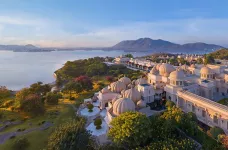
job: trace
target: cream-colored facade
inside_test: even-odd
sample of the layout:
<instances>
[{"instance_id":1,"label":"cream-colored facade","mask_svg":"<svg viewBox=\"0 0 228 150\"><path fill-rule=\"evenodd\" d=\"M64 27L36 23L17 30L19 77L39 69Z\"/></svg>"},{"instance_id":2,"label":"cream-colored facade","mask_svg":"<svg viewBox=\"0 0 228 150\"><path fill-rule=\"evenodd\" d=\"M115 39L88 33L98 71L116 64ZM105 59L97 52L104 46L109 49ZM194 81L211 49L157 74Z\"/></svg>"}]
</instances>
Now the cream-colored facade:
<instances>
[{"instance_id":1,"label":"cream-colored facade","mask_svg":"<svg viewBox=\"0 0 228 150\"><path fill-rule=\"evenodd\" d=\"M105 119L108 125L112 119L124 112L129 111L135 111L146 112L150 111L150 107L147 106L147 104L164 98L172 101L185 112L192 112L196 114L198 120L210 126L217 126L223 129L228 134L228 107L217 103L216 101L223 98L228 97L228 75L224 73L227 68L225 66L209 65L206 66L193 64L189 66L185 65L179 66L174 66L164 63L154 64L154 67L151 69L146 78L140 78L135 81L131 81L128 77L124 77L106 87L99 92L97 97L100 104L100 109L106 109L107 111Z\"/></svg>"},{"instance_id":2,"label":"cream-colored facade","mask_svg":"<svg viewBox=\"0 0 228 150\"><path fill-rule=\"evenodd\" d=\"M224 73L226 68L225 66L209 65L205 66L201 65L192 65L187 67L185 66L176 67L176 70L170 73L173 68L171 66L162 64L158 68L155 66L148 75L148 83L153 85L155 89L159 89L162 90L167 100L171 100L172 101L185 112L191 112L195 113L198 119L202 122L210 126L217 126L223 129L228 134L228 107L220 104L215 101L223 98L228 97L228 82L227 84L228 75ZM163 65L162 69L159 68Z\"/></svg>"}]
</instances>

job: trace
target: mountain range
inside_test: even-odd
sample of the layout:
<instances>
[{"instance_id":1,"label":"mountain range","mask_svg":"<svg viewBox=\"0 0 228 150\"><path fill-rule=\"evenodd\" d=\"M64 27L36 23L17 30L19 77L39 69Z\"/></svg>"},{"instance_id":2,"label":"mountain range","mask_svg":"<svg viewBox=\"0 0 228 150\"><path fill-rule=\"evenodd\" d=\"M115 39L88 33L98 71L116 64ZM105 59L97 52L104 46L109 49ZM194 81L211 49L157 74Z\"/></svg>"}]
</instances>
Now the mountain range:
<instances>
[{"instance_id":1,"label":"mountain range","mask_svg":"<svg viewBox=\"0 0 228 150\"><path fill-rule=\"evenodd\" d=\"M120 42L113 46L109 47L89 47L65 48L40 48L35 46L31 44L25 45L0 45L0 50L11 50L17 52L41 52L57 50L67 50L65 51L72 50L122 50L132 52L148 51L151 52L184 52L182 53L189 52L197 52L206 53L214 51L219 49L224 48L223 46L198 42L194 43L178 44L167 41L161 39L153 40L155 39L145 38L139 38L141 39L133 40L125 40Z\"/></svg>"},{"instance_id":2,"label":"mountain range","mask_svg":"<svg viewBox=\"0 0 228 150\"><path fill-rule=\"evenodd\" d=\"M166 51L173 52L190 52L203 51L208 52L223 48L224 48L223 46L212 44L203 43L199 42L194 43L178 44L167 41L161 39L155 40L148 38L139 38L141 39L133 40L128 40L122 41L111 47L109 49L117 50L134 51L159 51L168 52Z\"/></svg>"},{"instance_id":3,"label":"mountain range","mask_svg":"<svg viewBox=\"0 0 228 150\"><path fill-rule=\"evenodd\" d=\"M39 48L31 44L26 44L28 45L0 45L0 50L30 50L39 49Z\"/></svg>"}]
</instances>

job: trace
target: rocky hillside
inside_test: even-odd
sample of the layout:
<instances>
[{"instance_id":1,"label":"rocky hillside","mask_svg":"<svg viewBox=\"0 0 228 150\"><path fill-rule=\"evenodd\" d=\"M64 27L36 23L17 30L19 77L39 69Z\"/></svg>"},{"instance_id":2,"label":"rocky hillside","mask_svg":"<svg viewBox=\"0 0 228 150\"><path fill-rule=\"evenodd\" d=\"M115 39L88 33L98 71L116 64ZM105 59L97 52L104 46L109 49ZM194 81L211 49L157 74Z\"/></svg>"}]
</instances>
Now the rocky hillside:
<instances>
[{"instance_id":1,"label":"rocky hillside","mask_svg":"<svg viewBox=\"0 0 228 150\"><path fill-rule=\"evenodd\" d=\"M167 41L159 39L158 40L154 40L149 38L139 38L141 39L133 40L129 40L123 41L117 44L110 48L111 49L121 50L136 51L155 51L160 52L158 51L168 52L173 51L177 52L200 51L205 51L203 52L211 51L223 48L224 47L217 45L213 44L199 43L201 42L193 43L189 43L181 45Z\"/></svg>"},{"instance_id":2,"label":"rocky hillside","mask_svg":"<svg viewBox=\"0 0 228 150\"><path fill-rule=\"evenodd\" d=\"M214 52L210 53L211 56L216 59L223 59L228 60L228 49L224 48L219 50L218 50Z\"/></svg>"}]
</instances>

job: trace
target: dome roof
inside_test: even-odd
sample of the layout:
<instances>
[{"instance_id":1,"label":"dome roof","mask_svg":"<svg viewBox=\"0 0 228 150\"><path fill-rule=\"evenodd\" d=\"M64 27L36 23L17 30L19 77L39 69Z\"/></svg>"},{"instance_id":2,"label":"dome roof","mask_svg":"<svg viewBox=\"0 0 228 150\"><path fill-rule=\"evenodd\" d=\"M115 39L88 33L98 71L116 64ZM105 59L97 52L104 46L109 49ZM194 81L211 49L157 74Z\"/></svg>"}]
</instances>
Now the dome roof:
<instances>
[{"instance_id":1,"label":"dome roof","mask_svg":"<svg viewBox=\"0 0 228 150\"><path fill-rule=\"evenodd\" d=\"M213 73L211 69L209 67L205 66L201 68L200 73L203 74L212 74Z\"/></svg>"},{"instance_id":2,"label":"dome roof","mask_svg":"<svg viewBox=\"0 0 228 150\"><path fill-rule=\"evenodd\" d=\"M137 79L135 82L136 85L143 84L147 84L147 83L146 79L145 79L141 77L142 78Z\"/></svg>"},{"instance_id":3,"label":"dome roof","mask_svg":"<svg viewBox=\"0 0 228 150\"><path fill-rule=\"evenodd\" d=\"M157 71L158 69L159 71L159 67L163 64L160 63L155 66Z\"/></svg>"},{"instance_id":4,"label":"dome roof","mask_svg":"<svg viewBox=\"0 0 228 150\"><path fill-rule=\"evenodd\" d=\"M122 82L126 85L127 85L131 83L131 80L128 78L124 76L125 77L123 77L118 80Z\"/></svg>"},{"instance_id":5,"label":"dome roof","mask_svg":"<svg viewBox=\"0 0 228 150\"><path fill-rule=\"evenodd\" d=\"M138 102L141 98L141 94L137 89L133 88L132 88L130 89L129 89L125 91L123 96L124 98L128 98L132 100L133 102L137 103L137 100Z\"/></svg>"},{"instance_id":6,"label":"dome roof","mask_svg":"<svg viewBox=\"0 0 228 150\"><path fill-rule=\"evenodd\" d=\"M137 80L132 80L131 84L132 83L134 86L136 81Z\"/></svg>"},{"instance_id":7,"label":"dome roof","mask_svg":"<svg viewBox=\"0 0 228 150\"><path fill-rule=\"evenodd\" d=\"M190 68L191 67L192 68L196 68L195 64L191 64Z\"/></svg>"},{"instance_id":8,"label":"dome roof","mask_svg":"<svg viewBox=\"0 0 228 150\"><path fill-rule=\"evenodd\" d=\"M146 103L142 100L139 100L137 103L137 107L140 108L145 108L146 107Z\"/></svg>"},{"instance_id":9,"label":"dome roof","mask_svg":"<svg viewBox=\"0 0 228 150\"><path fill-rule=\"evenodd\" d=\"M112 99L112 106L117 99L118 101L118 97L116 97Z\"/></svg>"},{"instance_id":10,"label":"dome roof","mask_svg":"<svg viewBox=\"0 0 228 150\"><path fill-rule=\"evenodd\" d=\"M158 74L158 69L157 71L156 66L155 66L151 69L150 73L152 74L156 74L154 75Z\"/></svg>"},{"instance_id":11,"label":"dome roof","mask_svg":"<svg viewBox=\"0 0 228 150\"><path fill-rule=\"evenodd\" d=\"M121 91L126 89L126 85L122 82L118 81L115 82L110 85L110 88L113 93L114 92L121 92Z\"/></svg>"},{"instance_id":12,"label":"dome roof","mask_svg":"<svg viewBox=\"0 0 228 150\"><path fill-rule=\"evenodd\" d=\"M188 70L188 65L185 64L181 66L181 70L182 69L186 71Z\"/></svg>"},{"instance_id":13,"label":"dome roof","mask_svg":"<svg viewBox=\"0 0 228 150\"><path fill-rule=\"evenodd\" d=\"M125 91L126 90L122 90L121 93L123 95Z\"/></svg>"},{"instance_id":14,"label":"dome roof","mask_svg":"<svg viewBox=\"0 0 228 150\"><path fill-rule=\"evenodd\" d=\"M181 70L178 70L171 72L169 76L170 79L177 80L183 80L185 77L185 75L183 71Z\"/></svg>"},{"instance_id":15,"label":"dome roof","mask_svg":"<svg viewBox=\"0 0 228 150\"><path fill-rule=\"evenodd\" d=\"M105 94L103 93L109 93L111 91L107 88L109 87L106 87L102 89L101 92L101 93Z\"/></svg>"},{"instance_id":16,"label":"dome roof","mask_svg":"<svg viewBox=\"0 0 228 150\"><path fill-rule=\"evenodd\" d=\"M163 64L159 67L159 74L163 76L169 74L173 71L175 71L175 69L172 65L165 63Z\"/></svg>"},{"instance_id":17,"label":"dome roof","mask_svg":"<svg viewBox=\"0 0 228 150\"><path fill-rule=\"evenodd\" d=\"M113 114L117 116L125 112L130 111L135 111L135 105L133 101L131 99L127 98L121 98L117 100L116 100L113 105Z\"/></svg>"},{"instance_id":18,"label":"dome roof","mask_svg":"<svg viewBox=\"0 0 228 150\"><path fill-rule=\"evenodd\" d=\"M130 84L126 87L129 89L134 87L134 85L132 84Z\"/></svg>"}]
</instances>

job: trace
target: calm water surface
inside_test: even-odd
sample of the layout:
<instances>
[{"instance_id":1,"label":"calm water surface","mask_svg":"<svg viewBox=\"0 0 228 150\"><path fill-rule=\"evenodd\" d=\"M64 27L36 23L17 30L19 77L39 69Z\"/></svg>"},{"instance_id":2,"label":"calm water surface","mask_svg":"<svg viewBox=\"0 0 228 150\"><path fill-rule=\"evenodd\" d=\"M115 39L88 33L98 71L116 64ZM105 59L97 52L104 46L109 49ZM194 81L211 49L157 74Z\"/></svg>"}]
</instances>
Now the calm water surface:
<instances>
[{"instance_id":1,"label":"calm water surface","mask_svg":"<svg viewBox=\"0 0 228 150\"><path fill-rule=\"evenodd\" d=\"M97 56L103 57L108 56L112 57L120 55L125 53L122 51L106 51L95 50L91 51L61 51L55 52L57 51L51 52L16 52L4 51L0 51L0 86L6 86L10 89L14 90L18 90L24 87L26 87L35 82L40 81L44 83L49 83L55 80L53 76L54 71L62 67L65 62L69 60L69 61L94 57ZM146 55L145 53L134 53L133 56L141 56Z\"/></svg>"}]
</instances>

